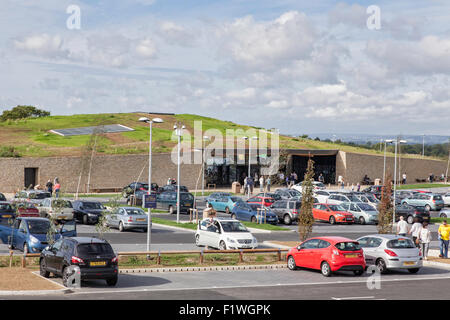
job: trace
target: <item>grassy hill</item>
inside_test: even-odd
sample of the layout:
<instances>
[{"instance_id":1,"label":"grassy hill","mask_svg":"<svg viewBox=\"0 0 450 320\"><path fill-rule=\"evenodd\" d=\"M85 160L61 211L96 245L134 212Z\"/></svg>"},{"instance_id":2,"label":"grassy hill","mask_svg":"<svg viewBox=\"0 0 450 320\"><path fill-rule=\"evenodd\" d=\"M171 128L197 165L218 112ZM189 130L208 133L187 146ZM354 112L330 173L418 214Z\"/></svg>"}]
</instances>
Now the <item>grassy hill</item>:
<instances>
[{"instance_id":1,"label":"grassy hill","mask_svg":"<svg viewBox=\"0 0 450 320\"><path fill-rule=\"evenodd\" d=\"M92 136L87 135L67 137L63 137L49 132L49 130L113 124L120 124L136 129L131 132L103 134L98 137L96 144L96 152L104 154L131 154L148 153L149 126L144 123L138 122L139 117L149 115L136 113L116 113L112 114L86 114L67 116L56 116L4 122L0 122L0 157L11 156L34 157L82 155ZM235 138L244 136L246 131L253 129L257 136L259 128L236 124L229 121L224 121L212 118L188 114L181 114L177 115L158 115L165 123L153 125L153 153L170 152L176 144L176 138L173 134L173 126L175 122L182 122L194 140L194 121L201 121L203 134L208 130L216 129L225 136L226 130L235 130ZM303 149L337 149L349 152L383 155L383 152L302 138L294 138L280 135L280 148ZM421 158L421 155L403 155L401 156ZM268 142L270 146L270 136Z\"/></svg>"}]
</instances>

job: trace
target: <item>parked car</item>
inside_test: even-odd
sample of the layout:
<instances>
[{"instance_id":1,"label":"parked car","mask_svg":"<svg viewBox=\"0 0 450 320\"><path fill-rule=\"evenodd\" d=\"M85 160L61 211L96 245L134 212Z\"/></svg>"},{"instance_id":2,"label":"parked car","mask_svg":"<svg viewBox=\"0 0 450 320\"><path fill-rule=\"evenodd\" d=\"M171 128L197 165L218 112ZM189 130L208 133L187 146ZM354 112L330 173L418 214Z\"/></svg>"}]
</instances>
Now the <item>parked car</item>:
<instances>
[{"instance_id":1,"label":"parked car","mask_svg":"<svg viewBox=\"0 0 450 320\"><path fill-rule=\"evenodd\" d=\"M269 197L265 197L255 196L256 197L249 198L247 201L247 203L252 204L269 207L275 202L273 198Z\"/></svg>"},{"instance_id":2,"label":"parked car","mask_svg":"<svg viewBox=\"0 0 450 320\"><path fill-rule=\"evenodd\" d=\"M406 221L410 224L414 223L414 218L418 218L420 223L424 221L429 222L430 220L430 214L426 207L422 206L414 206L404 203L400 205L395 207L396 219L397 222L402 215Z\"/></svg>"},{"instance_id":3,"label":"parked car","mask_svg":"<svg viewBox=\"0 0 450 320\"><path fill-rule=\"evenodd\" d=\"M12 207L10 203L5 201L0 201L0 220L3 219L14 219L16 215L16 210Z\"/></svg>"},{"instance_id":4,"label":"parked car","mask_svg":"<svg viewBox=\"0 0 450 320\"><path fill-rule=\"evenodd\" d=\"M134 194L138 191L147 191L148 193L148 183L138 182L133 182L123 188L122 192L122 196L125 198L129 197L130 195ZM152 193L157 193L159 192L159 188L158 184L154 183L151 184L151 189Z\"/></svg>"},{"instance_id":5,"label":"parked car","mask_svg":"<svg viewBox=\"0 0 450 320\"><path fill-rule=\"evenodd\" d=\"M271 207L274 213L278 216L279 222L282 222L287 225L291 225L293 221L298 221L301 205L300 201L280 200L274 202Z\"/></svg>"},{"instance_id":6,"label":"parked car","mask_svg":"<svg viewBox=\"0 0 450 320\"><path fill-rule=\"evenodd\" d=\"M168 191L158 194L157 195L157 208L161 209L168 210L170 214L176 213L177 209L177 192ZM180 192L180 213L189 213L189 211L194 205L194 197L191 193L185 192Z\"/></svg>"},{"instance_id":7,"label":"parked car","mask_svg":"<svg viewBox=\"0 0 450 320\"><path fill-rule=\"evenodd\" d=\"M282 198L278 193L272 192L270 192L266 193L262 192L257 194L256 193L256 197L269 197L273 199L274 199L274 201L282 200Z\"/></svg>"},{"instance_id":8,"label":"parked car","mask_svg":"<svg viewBox=\"0 0 450 320\"><path fill-rule=\"evenodd\" d=\"M319 190L315 190L314 192L314 196L317 198L319 203L326 203L327 200L330 195L338 193L335 191Z\"/></svg>"},{"instance_id":9,"label":"parked car","mask_svg":"<svg viewBox=\"0 0 450 320\"><path fill-rule=\"evenodd\" d=\"M325 204L315 203L312 210L314 219L320 221L326 221L331 224L340 223L353 223L354 221L353 215L345 210L341 205L329 204Z\"/></svg>"},{"instance_id":10,"label":"parked car","mask_svg":"<svg viewBox=\"0 0 450 320\"><path fill-rule=\"evenodd\" d=\"M106 215L106 226L116 228L121 232L132 229L140 229L146 232L148 224L148 217L146 213L143 209L134 207L121 207L113 209L110 214Z\"/></svg>"},{"instance_id":11,"label":"parked car","mask_svg":"<svg viewBox=\"0 0 450 320\"><path fill-rule=\"evenodd\" d=\"M422 256L419 250L410 238L389 234L376 234L374 235L369 235L358 238L357 240L364 252L364 254L367 265L375 265L382 274L387 273L388 270L393 269L406 269L411 273L417 273L423 265Z\"/></svg>"},{"instance_id":12,"label":"parked car","mask_svg":"<svg viewBox=\"0 0 450 320\"><path fill-rule=\"evenodd\" d=\"M425 206L425 207L428 211L432 211L430 210L436 211L441 210L444 206L444 202L442 197L440 194L424 193L417 193L412 196L413 197L403 199L401 203L404 204L408 204L416 206Z\"/></svg>"},{"instance_id":13,"label":"parked car","mask_svg":"<svg viewBox=\"0 0 450 320\"><path fill-rule=\"evenodd\" d=\"M178 186L176 185L166 185L164 186L159 188L159 193L168 192L177 192ZM188 188L185 186L180 185L180 192L189 192Z\"/></svg>"},{"instance_id":14,"label":"parked car","mask_svg":"<svg viewBox=\"0 0 450 320\"><path fill-rule=\"evenodd\" d=\"M211 222L210 218L198 222L197 231L195 235L195 242L197 246L206 246L221 249L219 250L236 249L253 249L257 248L258 244L257 240L245 226L240 222L234 219L226 219L216 218Z\"/></svg>"},{"instance_id":15,"label":"parked car","mask_svg":"<svg viewBox=\"0 0 450 320\"><path fill-rule=\"evenodd\" d=\"M378 216L379 212L372 206L367 203L361 202L347 202L340 205L347 211L351 213L354 217L354 221L359 223L363 225L366 224L378 224Z\"/></svg>"},{"instance_id":16,"label":"parked car","mask_svg":"<svg viewBox=\"0 0 450 320\"><path fill-rule=\"evenodd\" d=\"M206 198L206 202L208 205L208 203L212 205L213 209L217 211L223 211L227 213L228 214L230 214L236 203L243 200L241 198L234 196L233 196L229 193L212 193Z\"/></svg>"},{"instance_id":17,"label":"parked car","mask_svg":"<svg viewBox=\"0 0 450 320\"><path fill-rule=\"evenodd\" d=\"M38 209L41 217L50 217L56 220L72 220L74 216L73 210L73 206L69 200L50 198L46 198L38 205Z\"/></svg>"},{"instance_id":18,"label":"parked car","mask_svg":"<svg viewBox=\"0 0 450 320\"><path fill-rule=\"evenodd\" d=\"M75 220L83 222L83 224L94 224L98 222L103 213L107 209L98 201L92 201L76 200L72 202L73 209L74 215Z\"/></svg>"},{"instance_id":19,"label":"parked car","mask_svg":"<svg viewBox=\"0 0 450 320\"><path fill-rule=\"evenodd\" d=\"M340 204L348 202L360 202L361 200L355 195L351 193L334 193L336 194L332 194L327 198L326 203L331 204Z\"/></svg>"},{"instance_id":20,"label":"parked car","mask_svg":"<svg viewBox=\"0 0 450 320\"><path fill-rule=\"evenodd\" d=\"M231 213L231 218L243 221L249 221L254 223L258 222L259 223L267 223L275 225L278 223L278 217L270 208L266 207L262 207L259 205L254 205L244 202L238 202L232 210Z\"/></svg>"},{"instance_id":21,"label":"parked car","mask_svg":"<svg viewBox=\"0 0 450 320\"><path fill-rule=\"evenodd\" d=\"M312 182L313 186L313 190L315 191L320 190L325 190L326 188L326 187L322 182L314 181ZM293 189L299 191L301 194L302 190L303 181L292 186L291 189Z\"/></svg>"},{"instance_id":22,"label":"parked car","mask_svg":"<svg viewBox=\"0 0 450 320\"><path fill-rule=\"evenodd\" d=\"M304 268L320 270L322 274L327 277L337 271L351 271L357 276L362 275L366 267L363 251L357 241L341 237L333 237L319 237L307 239L296 247L290 249L287 255L287 265L290 270L295 270L300 267Z\"/></svg>"},{"instance_id":23,"label":"parked car","mask_svg":"<svg viewBox=\"0 0 450 320\"><path fill-rule=\"evenodd\" d=\"M362 190L362 192L363 192L374 195L379 201L381 199L382 189L383 191L383 186L379 185L373 185L369 187Z\"/></svg>"},{"instance_id":24,"label":"parked car","mask_svg":"<svg viewBox=\"0 0 450 320\"><path fill-rule=\"evenodd\" d=\"M16 209L16 213L18 217L40 217L40 214L38 209L35 204L27 202L18 202L20 203L15 203L14 206Z\"/></svg>"},{"instance_id":25,"label":"parked car","mask_svg":"<svg viewBox=\"0 0 450 320\"><path fill-rule=\"evenodd\" d=\"M443 208L439 213L439 217L444 218L449 218L450 216L450 209L448 208Z\"/></svg>"},{"instance_id":26,"label":"parked car","mask_svg":"<svg viewBox=\"0 0 450 320\"><path fill-rule=\"evenodd\" d=\"M81 280L96 279L106 280L108 286L113 286L117 284L119 271L118 266L118 259L111 246L106 240L88 237L75 237L73 238L66 238L60 239L52 245L45 248L40 255L40 275L46 278L52 273L63 278L63 286L68 286L69 274L69 266L77 266L80 268L80 276Z\"/></svg>"},{"instance_id":27,"label":"parked car","mask_svg":"<svg viewBox=\"0 0 450 320\"><path fill-rule=\"evenodd\" d=\"M277 194L284 200L295 200L301 197L301 192L298 191L294 189L281 188L283 189L278 189L274 192Z\"/></svg>"},{"instance_id":28,"label":"parked car","mask_svg":"<svg viewBox=\"0 0 450 320\"><path fill-rule=\"evenodd\" d=\"M44 199L52 197L51 193L46 191L40 190L23 190L16 193L12 201L15 202L28 202L32 203L36 205L39 205Z\"/></svg>"},{"instance_id":29,"label":"parked car","mask_svg":"<svg viewBox=\"0 0 450 320\"><path fill-rule=\"evenodd\" d=\"M444 203L445 206L450 206L450 192L447 193L442 195L442 196Z\"/></svg>"},{"instance_id":30,"label":"parked car","mask_svg":"<svg viewBox=\"0 0 450 320\"><path fill-rule=\"evenodd\" d=\"M354 193L354 196L360 200L362 202L368 203L370 205L375 209L377 210L379 205L380 201L374 194L366 193Z\"/></svg>"},{"instance_id":31,"label":"parked car","mask_svg":"<svg viewBox=\"0 0 450 320\"><path fill-rule=\"evenodd\" d=\"M27 217L17 217L11 226L9 225L0 224L0 238L2 242L9 245L11 249L17 249L21 250L25 253L37 253L43 250L48 244L47 234L50 228L51 224L50 220L45 218ZM55 241L64 236L71 237L76 235L76 225L74 221L68 221L57 225L57 231L54 237Z\"/></svg>"}]
</instances>

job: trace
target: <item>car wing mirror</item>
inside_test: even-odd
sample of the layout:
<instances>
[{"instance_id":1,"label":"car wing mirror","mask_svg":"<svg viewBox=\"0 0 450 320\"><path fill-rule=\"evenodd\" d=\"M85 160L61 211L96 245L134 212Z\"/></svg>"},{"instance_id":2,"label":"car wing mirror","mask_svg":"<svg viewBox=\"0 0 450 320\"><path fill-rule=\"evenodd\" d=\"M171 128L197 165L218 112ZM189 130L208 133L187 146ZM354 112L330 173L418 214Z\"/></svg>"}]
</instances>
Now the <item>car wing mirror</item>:
<instances>
[{"instance_id":1,"label":"car wing mirror","mask_svg":"<svg viewBox=\"0 0 450 320\"><path fill-rule=\"evenodd\" d=\"M298 244L297 249L299 251L302 249L300 244L299 246Z\"/></svg>"}]
</instances>

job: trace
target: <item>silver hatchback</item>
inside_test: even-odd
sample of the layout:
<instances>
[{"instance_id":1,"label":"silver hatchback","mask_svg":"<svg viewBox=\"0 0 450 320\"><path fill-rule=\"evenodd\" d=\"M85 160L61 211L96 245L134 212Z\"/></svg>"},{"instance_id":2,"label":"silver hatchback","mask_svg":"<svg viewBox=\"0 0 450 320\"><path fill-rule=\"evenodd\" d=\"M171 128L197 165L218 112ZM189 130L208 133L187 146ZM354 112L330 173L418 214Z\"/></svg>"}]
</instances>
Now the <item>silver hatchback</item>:
<instances>
[{"instance_id":1,"label":"silver hatchback","mask_svg":"<svg viewBox=\"0 0 450 320\"><path fill-rule=\"evenodd\" d=\"M111 227L118 228L120 232L130 229L141 229L146 232L147 228L147 221L148 217L144 210L140 208L132 207L121 207L114 209L111 213L107 215L106 222L106 226Z\"/></svg>"},{"instance_id":2,"label":"silver hatchback","mask_svg":"<svg viewBox=\"0 0 450 320\"><path fill-rule=\"evenodd\" d=\"M367 266L371 265L375 265L382 274L386 273L390 269L406 269L411 273L417 273L423 265L423 260L419 249L418 249L410 238L389 234L376 234L362 237L357 240L362 248L364 253Z\"/></svg>"}]
</instances>

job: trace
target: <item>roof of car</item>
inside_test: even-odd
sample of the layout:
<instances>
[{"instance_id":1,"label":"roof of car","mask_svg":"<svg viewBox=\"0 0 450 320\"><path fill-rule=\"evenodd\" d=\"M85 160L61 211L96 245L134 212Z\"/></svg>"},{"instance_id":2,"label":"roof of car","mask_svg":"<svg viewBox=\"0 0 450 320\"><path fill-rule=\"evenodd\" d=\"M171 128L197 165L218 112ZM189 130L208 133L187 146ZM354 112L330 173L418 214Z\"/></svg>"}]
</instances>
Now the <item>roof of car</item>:
<instances>
[{"instance_id":1,"label":"roof of car","mask_svg":"<svg viewBox=\"0 0 450 320\"><path fill-rule=\"evenodd\" d=\"M70 237L70 239L82 244L85 243L109 243L105 240L94 237Z\"/></svg>"},{"instance_id":2,"label":"roof of car","mask_svg":"<svg viewBox=\"0 0 450 320\"><path fill-rule=\"evenodd\" d=\"M122 206L117 208L128 209L137 209L144 210L142 208L129 206Z\"/></svg>"},{"instance_id":3,"label":"roof of car","mask_svg":"<svg viewBox=\"0 0 450 320\"><path fill-rule=\"evenodd\" d=\"M343 237L337 236L321 236L317 237L313 237L308 239L308 240L315 239L319 239L328 241L333 243L346 242L355 242L356 240L351 239Z\"/></svg>"},{"instance_id":4,"label":"roof of car","mask_svg":"<svg viewBox=\"0 0 450 320\"><path fill-rule=\"evenodd\" d=\"M405 238L404 236L400 236L395 234L374 234L370 235L366 235L362 237L375 237L382 238L388 240L403 238ZM360 238L362 238L361 236Z\"/></svg>"}]
</instances>

